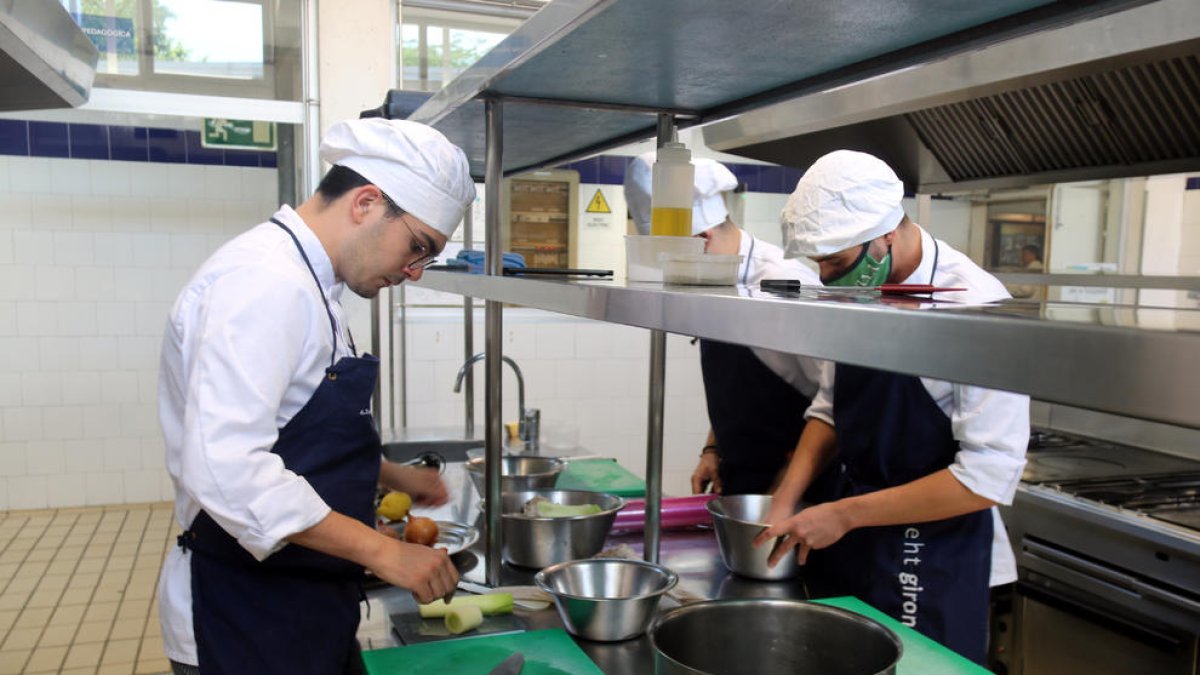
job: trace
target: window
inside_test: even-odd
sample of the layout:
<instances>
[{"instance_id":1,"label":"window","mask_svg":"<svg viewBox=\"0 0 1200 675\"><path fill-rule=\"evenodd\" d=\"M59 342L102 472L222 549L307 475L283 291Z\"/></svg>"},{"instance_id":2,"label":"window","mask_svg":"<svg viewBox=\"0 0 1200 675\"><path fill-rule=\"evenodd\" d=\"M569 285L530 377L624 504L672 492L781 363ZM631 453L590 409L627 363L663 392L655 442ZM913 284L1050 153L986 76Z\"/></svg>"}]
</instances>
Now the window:
<instances>
[{"instance_id":1,"label":"window","mask_svg":"<svg viewBox=\"0 0 1200 675\"><path fill-rule=\"evenodd\" d=\"M101 52L95 86L107 88L283 100L300 100L300 34L302 0L59 0Z\"/></svg>"},{"instance_id":2,"label":"window","mask_svg":"<svg viewBox=\"0 0 1200 675\"><path fill-rule=\"evenodd\" d=\"M155 47L154 52L154 69L155 73L248 80L261 80L264 76L264 7L256 2L240 2L228 0L154 0L153 6Z\"/></svg>"},{"instance_id":3,"label":"window","mask_svg":"<svg viewBox=\"0 0 1200 675\"><path fill-rule=\"evenodd\" d=\"M518 19L483 16L463 13L411 8L402 9L402 21L400 29L400 55L401 89L413 91L437 91L494 47L522 22Z\"/></svg>"},{"instance_id":4,"label":"window","mask_svg":"<svg viewBox=\"0 0 1200 675\"><path fill-rule=\"evenodd\" d=\"M139 74L140 19L139 0L60 0L62 4L100 52L96 73L128 76Z\"/></svg>"}]
</instances>

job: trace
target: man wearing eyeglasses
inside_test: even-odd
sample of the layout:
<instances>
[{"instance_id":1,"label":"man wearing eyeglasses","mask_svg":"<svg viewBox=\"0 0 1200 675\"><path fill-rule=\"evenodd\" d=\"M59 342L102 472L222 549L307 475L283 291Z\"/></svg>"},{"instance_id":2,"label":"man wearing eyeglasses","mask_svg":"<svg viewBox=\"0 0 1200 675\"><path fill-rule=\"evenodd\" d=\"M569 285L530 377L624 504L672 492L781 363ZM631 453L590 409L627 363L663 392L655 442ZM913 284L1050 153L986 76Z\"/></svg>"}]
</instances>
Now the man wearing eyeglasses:
<instances>
[{"instance_id":1,"label":"man wearing eyeglasses","mask_svg":"<svg viewBox=\"0 0 1200 675\"><path fill-rule=\"evenodd\" d=\"M337 673L361 671L356 634L364 568L425 602L452 594L459 576L445 551L407 544L373 529L373 496L378 485L410 493L418 504L444 504L448 495L435 471L394 465L384 460L369 405L378 373L377 358L357 352L340 299L344 288L370 299L383 287L418 278L455 229L476 194L464 154L434 129L417 123L377 119L340 122L330 129L321 146L321 158L334 165L311 198L294 209L284 205L270 218L218 249L189 280L171 310L162 347L159 392L167 467L176 488L175 516L184 532L163 565L159 600L165 650L176 673Z\"/></svg>"}]
</instances>

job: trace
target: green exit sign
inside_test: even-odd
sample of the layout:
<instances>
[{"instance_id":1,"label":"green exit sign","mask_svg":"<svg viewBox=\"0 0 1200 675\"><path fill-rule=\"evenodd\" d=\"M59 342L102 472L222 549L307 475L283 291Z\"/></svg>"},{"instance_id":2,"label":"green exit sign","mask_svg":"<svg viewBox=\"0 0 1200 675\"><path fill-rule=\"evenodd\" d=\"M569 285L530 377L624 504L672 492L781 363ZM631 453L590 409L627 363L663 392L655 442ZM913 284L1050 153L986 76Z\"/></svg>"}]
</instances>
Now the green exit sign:
<instances>
[{"instance_id":1,"label":"green exit sign","mask_svg":"<svg viewBox=\"0 0 1200 675\"><path fill-rule=\"evenodd\" d=\"M228 118L204 118L202 141L203 147L216 148L258 150L272 151L276 149L276 132L275 123L271 122L227 119Z\"/></svg>"}]
</instances>

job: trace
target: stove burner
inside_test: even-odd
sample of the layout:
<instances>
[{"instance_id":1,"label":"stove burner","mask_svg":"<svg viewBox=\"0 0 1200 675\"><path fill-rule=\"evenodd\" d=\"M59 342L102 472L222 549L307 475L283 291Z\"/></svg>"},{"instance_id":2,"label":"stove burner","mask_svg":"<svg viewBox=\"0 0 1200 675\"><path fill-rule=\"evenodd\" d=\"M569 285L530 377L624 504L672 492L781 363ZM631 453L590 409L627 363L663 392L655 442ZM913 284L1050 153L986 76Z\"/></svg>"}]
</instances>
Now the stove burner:
<instances>
[{"instance_id":1,"label":"stove burner","mask_svg":"<svg viewBox=\"0 0 1200 675\"><path fill-rule=\"evenodd\" d=\"M1179 509L1164 509L1149 515L1155 518L1177 525L1195 530L1200 531L1200 507L1191 507Z\"/></svg>"},{"instance_id":2,"label":"stove burner","mask_svg":"<svg viewBox=\"0 0 1200 675\"><path fill-rule=\"evenodd\" d=\"M1169 474L1086 480L1066 480L1047 484L1075 497L1134 511L1162 520L1194 529L1200 529L1200 471Z\"/></svg>"},{"instance_id":3,"label":"stove burner","mask_svg":"<svg viewBox=\"0 0 1200 675\"><path fill-rule=\"evenodd\" d=\"M1033 430L1030 435L1030 439L1028 445L1029 450L1038 449L1055 448L1084 445L1086 442L1076 438L1071 438L1058 434L1045 431Z\"/></svg>"},{"instance_id":4,"label":"stove burner","mask_svg":"<svg viewBox=\"0 0 1200 675\"><path fill-rule=\"evenodd\" d=\"M1069 478L1090 470L1096 471L1101 470L1109 471L1122 469L1126 466L1118 461L1091 456L1068 453L1040 452L1033 454L1027 455L1026 476L1037 476L1039 481L1058 480Z\"/></svg>"}]
</instances>

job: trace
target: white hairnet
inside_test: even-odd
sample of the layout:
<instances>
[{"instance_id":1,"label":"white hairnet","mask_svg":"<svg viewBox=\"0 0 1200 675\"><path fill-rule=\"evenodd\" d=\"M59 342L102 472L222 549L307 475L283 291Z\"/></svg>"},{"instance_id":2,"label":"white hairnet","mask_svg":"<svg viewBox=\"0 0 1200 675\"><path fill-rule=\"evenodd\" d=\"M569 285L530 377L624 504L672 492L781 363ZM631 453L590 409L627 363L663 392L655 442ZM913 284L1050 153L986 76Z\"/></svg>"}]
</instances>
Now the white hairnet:
<instances>
[{"instance_id":1,"label":"white hairnet","mask_svg":"<svg viewBox=\"0 0 1200 675\"><path fill-rule=\"evenodd\" d=\"M905 215L901 203L903 196L903 184L887 164L870 154L846 150L838 150L822 156L805 173L788 199L781 213L781 224L786 257L810 257L834 254L875 239L896 229Z\"/></svg>"},{"instance_id":2,"label":"white hairnet","mask_svg":"<svg viewBox=\"0 0 1200 675\"><path fill-rule=\"evenodd\" d=\"M692 234L696 235L724 222L729 215L721 193L737 188L738 181L735 175L724 165L714 160L705 158L696 158L692 160L695 170L693 197ZM656 151L650 151L634 158L626 170L624 181L624 191L627 204L639 234L650 234L651 224L652 169L656 156Z\"/></svg>"},{"instance_id":3,"label":"white hairnet","mask_svg":"<svg viewBox=\"0 0 1200 675\"><path fill-rule=\"evenodd\" d=\"M433 128L416 122L378 118L345 120L334 124L327 132L320 146L320 157L331 164L341 165L353 170L375 185L398 206L449 238L462 220L465 210L475 198L475 188L464 153Z\"/></svg>"}]
</instances>

